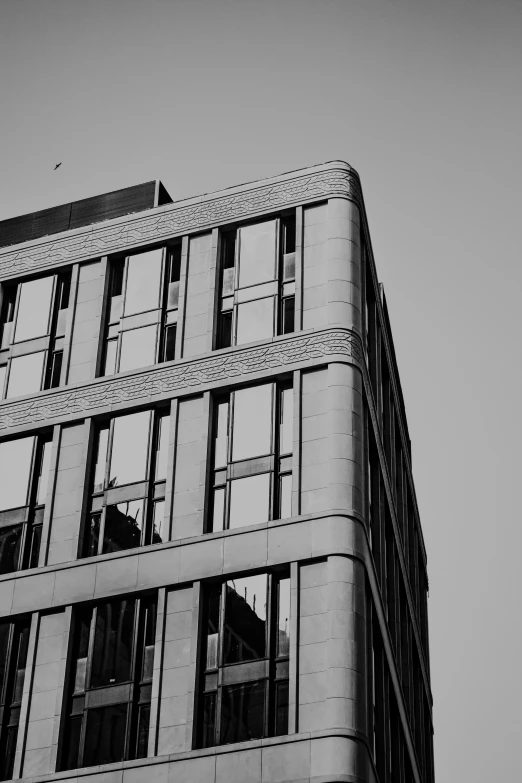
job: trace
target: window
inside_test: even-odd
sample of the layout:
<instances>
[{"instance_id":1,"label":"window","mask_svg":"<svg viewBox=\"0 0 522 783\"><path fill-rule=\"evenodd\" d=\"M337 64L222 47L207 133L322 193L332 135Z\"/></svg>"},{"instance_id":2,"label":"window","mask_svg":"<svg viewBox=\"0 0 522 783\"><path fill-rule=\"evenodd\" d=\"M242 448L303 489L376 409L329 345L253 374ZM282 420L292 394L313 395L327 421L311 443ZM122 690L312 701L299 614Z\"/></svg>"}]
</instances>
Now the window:
<instances>
[{"instance_id":1,"label":"window","mask_svg":"<svg viewBox=\"0 0 522 783\"><path fill-rule=\"evenodd\" d=\"M34 436L0 443L0 575L27 568L37 567L39 555L42 527L47 490L51 451L51 442L48 436Z\"/></svg>"},{"instance_id":2,"label":"window","mask_svg":"<svg viewBox=\"0 0 522 783\"><path fill-rule=\"evenodd\" d=\"M109 375L151 365L157 362L172 361L175 357L175 351L181 260L181 243L168 248L160 248L134 254L111 263L106 335L102 375Z\"/></svg>"},{"instance_id":3,"label":"window","mask_svg":"<svg viewBox=\"0 0 522 783\"><path fill-rule=\"evenodd\" d=\"M72 655L70 660L69 689L61 769L71 769L145 757L147 752L155 640L157 600L156 596L134 597L79 608L74 615Z\"/></svg>"},{"instance_id":4,"label":"window","mask_svg":"<svg viewBox=\"0 0 522 783\"><path fill-rule=\"evenodd\" d=\"M167 412L161 410L141 412L118 417L100 426L96 435L92 476L90 512L84 542L83 556L85 557L133 548L153 543L161 543L165 537L163 525L170 417Z\"/></svg>"},{"instance_id":5,"label":"window","mask_svg":"<svg viewBox=\"0 0 522 783\"><path fill-rule=\"evenodd\" d=\"M213 456L213 477L210 532L265 522L271 519L291 517L292 461L293 435L293 390L290 384L269 383L237 390L215 400L214 411Z\"/></svg>"},{"instance_id":6,"label":"window","mask_svg":"<svg viewBox=\"0 0 522 783\"><path fill-rule=\"evenodd\" d=\"M221 290L217 339L217 348L224 348L270 338L277 334L294 332L295 288L295 213L289 216L246 226L223 233L221 245Z\"/></svg>"},{"instance_id":7,"label":"window","mask_svg":"<svg viewBox=\"0 0 522 783\"><path fill-rule=\"evenodd\" d=\"M29 639L30 618L22 618L12 622L0 622L0 780L7 780L12 778L20 714Z\"/></svg>"},{"instance_id":8,"label":"window","mask_svg":"<svg viewBox=\"0 0 522 783\"><path fill-rule=\"evenodd\" d=\"M287 575L265 573L234 579L209 587L205 599L205 635L203 640L199 732L198 744L201 748L259 738L286 734L288 730L288 689L290 637L290 580Z\"/></svg>"},{"instance_id":9,"label":"window","mask_svg":"<svg viewBox=\"0 0 522 783\"><path fill-rule=\"evenodd\" d=\"M60 385L64 340L69 309L70 283L70 271L56 275L4 286L2 307L0 315L0 397L10 398L33 393L43 388L53 388Z\"/></svg>"}]
</instances>

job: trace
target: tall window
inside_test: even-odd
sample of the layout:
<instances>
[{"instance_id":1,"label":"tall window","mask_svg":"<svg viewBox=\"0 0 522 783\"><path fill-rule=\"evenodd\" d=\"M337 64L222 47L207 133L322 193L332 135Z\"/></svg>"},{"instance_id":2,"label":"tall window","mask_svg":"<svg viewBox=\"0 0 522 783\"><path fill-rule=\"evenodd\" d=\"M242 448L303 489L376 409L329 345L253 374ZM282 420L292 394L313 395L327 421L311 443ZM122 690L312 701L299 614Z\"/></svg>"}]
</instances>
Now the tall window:
<instances>
[{"instance_id":1,"label":"tall window","mask_svg":"<svg viewBox=\"0 0 522 783\"><path fill-rule=\"evenodd\" d=\"M90 512L84 542L83 557L128 549L153 543L160 543L164 540L163 521L165 506L165 486L167 467L169 428L170 417L167 412L151 410L117 417L99 427L96 437L91 484Z\"/></svg>"},{"instance_id":2,"label":"tall window","mask_svg":"<svg viewBox=\"0 0 522 783\"><path fill-rule=\"evenodd\" d=\"M0 443L0 574L8 573L38 565L44 509L46 499L51 451L51 444L49 436L33 436Z\"/></svg>"},{"instance_id":3,"label":"tall window","mask_svg":"<svg viewBox=\"0 0 522 783\"><path fill-rule=\"evenodd\" d=\"M30 625L30 618L22 618L12 622L0 622L0 780L12 779L20 714L27 656Z\"/></svg>"},{"instance_id":4,"label":"tall window","mask_svg":"<svg viewBox=\"0 0 522 783\"><path fill-rule=\"evenodd\" d=\"M213 453L213 480L211 504L211 530L215 531L243 526L291 516L292 460L293 436L293 390L290 384L269 383L237 390L216 400L214 412Z\"/></svg>"},{"instance_id":5,"label":"tall window","mask_svg":"<svg viewBox=\"0 0 522 783\"><path fill-rule=\"evenodd\" d=\"M176 338L181 257L181 243L168 248L160 248L131 255L124 259L111 262L109 295L102 375L110 375L174 359Z\"/></svg>"},{"instance_id":6,"label":"tall window","mask_svg":"<svg viewBox=\"0 0 522 783\"><path fill-rule=\"evenodd\" d=\"M217 343L218 349L269 338L277 334L286 334L294 331L295 290L295 214L285 217L245 226L233 231L223 232L221 247L221 289Z\"/></svg>"},{"instance_id":7,"label":"tall window","mask_svg":"<svg viewBox=\"0 0 522 783\"><path fill-rule=\"evenodd\" d=\"M56 275L4 286L2 306L0 314L0 398L10 398L33 393L45 388L59 387L61 373L65 332L67 323L70 291L70 271Z\"/></svg>"},{"instance_id":8,"label":"tall window","mask_svg":"<svg viewBox=\"0 0 522 783\"><path fill-rule=\"evenodd\" d=\"M203 640L199 726L199 747L205 747L285 734L288 732L288 688L290 637L289 633L290 611L290 579L285 575L265 573L234 579L209 587L206 595L205 608L206 633Z\"/></svg>"},{"instance_id":9,"label":"tall window","mask_svg":"<svg viewBox=\"0 0 522 783\"><path fill-rule=\"evenodd\" d=\"M71 769L145 757L147 752L155 640L157 597L149 596L119 599L93 606L79 608L75 613L72 657L70 661L69 688L61 769Z\"/></svg>"}]
</instances>

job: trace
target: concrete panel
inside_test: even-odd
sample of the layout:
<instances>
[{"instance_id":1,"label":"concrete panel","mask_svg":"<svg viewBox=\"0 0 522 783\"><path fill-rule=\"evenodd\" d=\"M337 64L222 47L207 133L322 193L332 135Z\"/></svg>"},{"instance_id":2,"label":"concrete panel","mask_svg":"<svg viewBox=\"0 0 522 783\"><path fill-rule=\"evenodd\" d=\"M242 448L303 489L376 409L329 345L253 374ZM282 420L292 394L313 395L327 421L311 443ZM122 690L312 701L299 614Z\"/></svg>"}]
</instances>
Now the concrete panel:
<instances>
[{"instance_id":1,"label":"concrete panel","mask_svg":"<svg viewBox=\"0 0 522 783\"><path fill-rule=\"evenodd\" d=\"M212 234L210 233L190 238L188 261L183 350L183 357L195 356L204 353L207 349L208 314L213 304L211 300L212 286L211 260L212 254Z\"/></svg>"}]
</instances>

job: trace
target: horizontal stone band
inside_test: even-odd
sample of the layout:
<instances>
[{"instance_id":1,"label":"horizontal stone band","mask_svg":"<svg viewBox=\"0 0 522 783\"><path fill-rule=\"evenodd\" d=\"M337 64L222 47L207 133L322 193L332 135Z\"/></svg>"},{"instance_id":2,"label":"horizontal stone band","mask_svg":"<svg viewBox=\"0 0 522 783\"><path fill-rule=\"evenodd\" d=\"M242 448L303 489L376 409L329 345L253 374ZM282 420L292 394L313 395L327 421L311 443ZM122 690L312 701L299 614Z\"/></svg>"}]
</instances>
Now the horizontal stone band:
<instances>
[{"instance_id":1,"label":"horizontal stone band","mask_svg":"<svg viewBox=\"0 0 522 783\"><path fill-rule=\"evenodd\" d=\"M4 435L20 427L37 426L93 415L101 409L123 403L135 402L137 406L151 397L168 399L196 387L215 384L238 377L267 370L276 371L295 364L339 355L360 366L362 362L362 350L359 336L351 330L337 327L300 336L278 339L256 348L240 348L216 353L203 359L175 362L168 365L161 364L130 374L100 378L85 385L45 391L21 401L5 401L0 404L0 432Z\"/></svg>"},{"instance_id":2,"label":"horizontal stone band","mask_svg":"<svg viewBox=\"0 0 522 783\"><path fill-rule=\"evenodd\" d=\"M102 226L89 226L72 234L56 235L54 239L14 249L7 248L0 252L0 281L66 264L98 257L119 250L124 250L177 235L249 217L264 212L337 195L353 199L359 204L361 198L359 179L355 171L338 168L332 168L236 192L232 195L210 196L204 197L199 201L183 206L179 202L156 209L153 214L149 212L105 222Z\"/></svg>"}]
</instances>

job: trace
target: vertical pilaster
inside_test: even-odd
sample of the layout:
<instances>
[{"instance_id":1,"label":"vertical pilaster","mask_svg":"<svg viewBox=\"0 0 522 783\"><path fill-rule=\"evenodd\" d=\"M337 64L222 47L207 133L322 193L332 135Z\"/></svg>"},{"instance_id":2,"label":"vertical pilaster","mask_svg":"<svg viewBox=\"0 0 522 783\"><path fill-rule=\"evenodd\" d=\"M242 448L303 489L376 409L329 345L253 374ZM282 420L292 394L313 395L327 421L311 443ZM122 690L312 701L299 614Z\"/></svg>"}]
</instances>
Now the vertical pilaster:
<instances>
[{"instance_id":1,"label":"vertical pilaster","mask_svg":"<svg viewBox=\"0 0 522 783\"><path fill-rule=\"evenodd\" d=\"M303 207L300 206L296 208L296 230L295 253L295 331L301 331L303 327Z\"/></svg>"},{"instance_id":2,"label":"vertical pilaster","mask_svg":"<svg viewBox=\"0 0 522 783\"><path fill-rule=\"evenodd\" d=\"M290 564L290 645L289 668L289 702L288 733L293 734L299 731L298 717L299 699L298 678L299 680L299 565L296 561Z\"/></svg>"},{"instance_id":3,"label":"vertical pilaster","mask_svg":"<svg viewBox=\"0 0 522 783\"><path fill-rule=\"evenodd\" d=\"M219 289L219 229L215 228L212 232L212 238L209 279L209 292L206 351L209 352L213 350L216 344L217 325L220 294Z\"/></svg>"},{"instance_id":4,"label":"vertical pilaster","mask_svg":"<svg viewBox=\"0 0 522 783\"><path fill-rule=\"evenodd\" d=\"M295 371L293 374L293 434L292 457L292 487L291 510L291 516L298 516L301 512L301 421L302 415L301 408L302 404L301 385L301 371Z\"/></svg>"},{"instance_id":5,"label":"vertical pilaster","mask_svg":"<svg viewBox=\"0 0 522 783\"><path fill-rule=\"evenodd\" d=\"M71 271L71 278L69 302L69 312L64 339L63 356L60 380L60 386L66 385L69 372L73 326L75 319L78 290L79 273L80 265L74 264Z\"/></svg>"},{"instance_id":6,"label":"vertical pilaster","mask_svg":"<svg viewBox=\"0 0 522 783\"><path fill-rule=\"evenodd\" d=\"M51 457L49 469L48 485L46 495L44 514L42 528L42 532L38 564L41 567L46 564L48 551L50 527L52 516L58 466L58 460L61 438L61 426L56 424L53 428L53 436L51 446Z\"/></svg>"}]
</instances>

